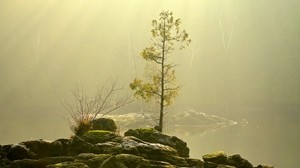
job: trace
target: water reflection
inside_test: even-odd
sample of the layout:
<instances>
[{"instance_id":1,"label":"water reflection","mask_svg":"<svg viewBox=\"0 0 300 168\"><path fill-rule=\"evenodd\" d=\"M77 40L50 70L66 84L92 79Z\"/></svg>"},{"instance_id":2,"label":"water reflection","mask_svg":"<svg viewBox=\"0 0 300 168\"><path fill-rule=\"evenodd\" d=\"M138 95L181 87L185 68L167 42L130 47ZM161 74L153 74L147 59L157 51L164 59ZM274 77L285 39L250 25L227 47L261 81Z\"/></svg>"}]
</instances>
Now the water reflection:
<instances>
[{"instance_id":1,"label":"water reflection","mask_svg":"<svg viewBox=\"0 0 300 168\"><path fill-rule=\"evenodd\" d=\"M230 126L235 125L239 122L224 118L214 115L209 115L202 112L197 112L194 110L190 110L185 112L174 115L168 115L166 119L167 120L165 126L166 133L179 136L180 137L186 137L194 135L198 135L203 134L207 132L216 130L224 128ZM123 132L129 129L133 129L147 127L155 127L155 117L150 113L126 113L128 114L114 115L106 115L105 117L113 119L116 123L119 128L120 132Z\"/></svg>"}]
</instances>

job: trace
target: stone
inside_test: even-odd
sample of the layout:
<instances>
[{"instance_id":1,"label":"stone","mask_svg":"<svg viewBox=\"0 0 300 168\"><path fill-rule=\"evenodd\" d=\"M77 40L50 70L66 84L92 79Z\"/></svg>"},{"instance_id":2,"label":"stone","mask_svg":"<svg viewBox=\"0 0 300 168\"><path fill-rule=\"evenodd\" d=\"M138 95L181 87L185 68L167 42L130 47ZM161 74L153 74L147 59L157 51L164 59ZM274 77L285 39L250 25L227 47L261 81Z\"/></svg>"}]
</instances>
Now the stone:
<instances>
[{"instance_id":1,"label":"stone","mask_svg":"<svg viewBox=\"0 0 300 168\"><path fill-rule=\"evenodd\" d=\"M64 151L62 143L59 141L52 141L54 142L46 141L41 139L39 140L26 141L19 144L21 144L27 147L26 148L30 150L30 158L38 159L39 158L49 157L60 156L64 154L63 151Z\"/></svg>"},{"instance_id":2,"label":"stone","mask_svg":"<svg viewBox=\"0 0 300 168\"><path fill-rule=\"evenodd\" d=\"M204 161L205 162L209 162L213 163L226 165L227 163L227 155L223 152L225 151L219 151L214 153L208 154L207 154L203 156L202 157Z\"/></svg>"},{"instance_id":3,"label":"stone","mask_svg":"<svg viewBox=\"0 0 300 168\"><path fill-rule=\"evenodd\" d=\"M203 156L204 164L204 168L211 168L223 166L239 168L253 168L253 166L250 162L245 159L244 159L238 154L226 157L228 156L222 151L219 151L214 153L205 155Z\"/></svg>"},{"instance_id":4,"label":"stone","mask_svg":"<svg viewBox=\"0 0 300 168\"><path fill-rule=\"evenodd\" d=\"M26 159L29 158L30 154L29 156L29 150L24 146L20 144L16 144L18 145L12 145L8 152L6 156L8 159L13 161L14 160Z\"/></svg>"},{"instance_id":5,"label":"stone","mask_svg":"<svg viewBox=\"0 0 300 168\"><path fill-rule=\"evenodd\" d=\"M104 130L93 130L89 131L81 137L83 140L92 144L94 144L106 142L111 140L119 136L115 133L110 131Z\"/></svg>"},{"instance_id":6,"label":"stone","mask_svg":"<svg viewBox=\"0 0 300 168\"><path fill-rule=\"evenodd\" d=\"M0 158L0 168L5 168L10 166L12 161L9 160L5 158Z\"/></svg>"},{"instance_id":7,"label":"stone","mask_svg":"<svg viewBox=\"0 0 300 168\"><path fill-rule=\"evenodd\" d=\"M210 162L204 162L203 167L204 168L235 168L237 167L226 165L218 164Z\"/></svg>"},{"instance_id":8,"label":"stone","mask_svg":"<svg viewBox=\"0 0 300 168\"><path fill-rule=\"evenodd\" d=\"M63 163L58 163L53 165L49 165L45 168L89 168L86 164L79 162L61 162Z\"/></svg>"},{"instance_id":9,"label":"stone","mask_svg":"<svg viewBox=\"0 0 300 168\"><path fill-rule=\"evenodd\" d=\"M36 140L22 142L16 145L0 145L0 167L3 168L112 168L175 168L179 167L184 168L253 168L252 164L238 154L230 156L228 156L222 151L211 154L203 155L204 162L198 159L189 158L189 149L186 143L177 137L164 134L152 128L129 130L125 133L125 136L121 136L114 132L106 130L91 130L80 136L75 135L68 139L59 139L54 141ZM260 165L254 168L275 168L271 166Z\"/></svg>"},{"instance_id":10,"label":"stone","mask_svg":"<svg viewBox=\"0 0 300 168\"><path fill-rule=\"evenodd\" d=\"M74 136L71 140L67 150L68 155L72 156L76 156L81 153L89 153L93 152L94 148L93 144L90 143L85 141L85 140L78 136Z\"/></svg>"},{"instance_id":11,"label":"stone","mask_svg":"<svg viewBox=\"0 0 300 168\"><path fill-rule=\"evenodd\" d=\"M253 168L253 165L249 162L241 157L239 154L234 154L236 155L229 156L227 159L228 165L235 166L237 168Z\"/></svg>"},{"instance_id":12,"label":"stone","mask_svg":"<svg viewBox=\"0 0 300 168\"><path fill-rule=\"evenodd\" d=\"M82 153L84 154L79 154L76 158L76 162L78 162L78 161L83 163L89 166L89 168L99 168L103 162L104 161L113 155L109 154L100 154L86 153Z\"/></svg>"},{"instance_id":13,"label":"stone","mask_svg":"<svg viewBox=\"0 0 300 168\"><path fill-rule=\"evenodd\" d=\"M274 166L266 165L259 165L255 168L274 168Z\"/></svg>"},{"instance_id":14,"label":"stone","mask_svg":"<svg viewBox=\"0 0 300 168\"><path fill-rule=\"evenodd\" d=\"M12 167L10 168L44 168L48 165L55 164L57 163L69 161L70 162L74 161L74 158L72 157L63 156L61 157L49 157L37 160L38 159L26 159L13 161L10 166Z\"/></svg>"},{"instance_id":15,"label":"stone","mask_svg":"<svg viewBox=\"0 0 300 168\"><path fill-rule=\"evenodd\" d=\"M174 136L170 136L162 133L152 128L145 128L143 129L134 129L136 130L131 129L126 132L125 132L124 136L133 136L138 138L144 141L152 143L157 143L169 146L177 150L179 156L184 157L189 157L189 148L187 147L187 143L178 138Z\"/></svg>"},{"instance_id":16,"label":"stone","mask_svg":"<svg viewBox=\"0 0 300 168\"><path fill-rule=\"evenodd\" d=\"M105 130L113 132L116 132L117 128L116 124L115 124L114 120L107 118L99 118L92 121L92 126L91 130Z\"/></svg>"},{"instance_id":17,"label":"stone","mask_svg":"<svg viewBox=\"0 0 300 168\"><path fill-rule=\"evenodd\" d=\"M2 159L3 158L7 158L7 154L9 150L10 150L13 145L3 145L0 153Z\"/></svg>"},{"instance_id":18,"label":"stone","mask_svg":"<svg viewBox=\"0 0 300 168\"><path fill-rule=\"evenodd\" d=\"M138 167L142 168L143 167L147 167L148 164L142 157L128 154L120 154L115 156L113 155L105 160L106 161L103 161L100 167L103 168L113 168L111 167L118 168L127 168L131 167L133 168Z\"/></svg>"},{"instance_id":19,"label":"stone","mask_svg":"<svg viewBox=\"0 0 300 168\"><path fill-rule=\"evenodd\" d=\"M189 158L185 158L187 163L189 167L192 167L199 168L203 166L203 162L201 160L197 159Z\"/></svg>"}]
</instances>

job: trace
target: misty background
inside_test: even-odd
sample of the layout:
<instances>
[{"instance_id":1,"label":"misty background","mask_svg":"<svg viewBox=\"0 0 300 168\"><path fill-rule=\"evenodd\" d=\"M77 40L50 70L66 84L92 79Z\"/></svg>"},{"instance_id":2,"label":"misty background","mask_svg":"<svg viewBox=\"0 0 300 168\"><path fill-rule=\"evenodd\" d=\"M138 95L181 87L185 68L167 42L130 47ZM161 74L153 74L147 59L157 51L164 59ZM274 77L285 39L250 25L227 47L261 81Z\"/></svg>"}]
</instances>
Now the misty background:
<instances>
[{"instance_id":1,"label":"misty background","mask_svg":"<svg viewBox=\"0 0 300 168\"><path fill-rule=\"evenodd\" d=\"M207 153L222 150L229 154L239 153L253 164L268 163L279 167L296 168L300 146L300 56L300 2L296 0L283 1L279 0L164 0L130 0L126 1L116 0L87 1L79 0L48 0L44 1L34 0L1 0L0 6L0 144L10 144L32 139L43 139L52 140L69 137L71 132L65 119L66 111L61 102L64 100L72 102L71 90L80 85L91 95L100 87L112 79L117 79L119 84L123 86L126 93L132 94L128 86L131 81L144 73L145 62L139 55L142 49L148 46L150 42L151 21L158 18L158 14L163 10L171 10L176 18L181 18L183 27L189 34L192 40L191 47L174 53L174 60L178 65L176 69L178 81L183 87L168 114L184 112L191 109L212 115L216 115L240 122L245 121L249 124L240 124L204 134L184 138L191 150L191 156L198 158ZM140 112L139 101L130 106L123 112Z\"/></svg>"}]
</instances>

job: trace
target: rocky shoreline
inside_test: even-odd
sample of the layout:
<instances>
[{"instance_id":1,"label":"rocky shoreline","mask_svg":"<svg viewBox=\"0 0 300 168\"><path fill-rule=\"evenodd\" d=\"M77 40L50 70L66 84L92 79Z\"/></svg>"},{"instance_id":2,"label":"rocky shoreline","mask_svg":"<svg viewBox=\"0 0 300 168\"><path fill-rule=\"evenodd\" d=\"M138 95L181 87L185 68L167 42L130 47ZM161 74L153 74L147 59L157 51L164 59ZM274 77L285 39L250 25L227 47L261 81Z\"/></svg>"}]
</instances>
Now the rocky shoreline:
<instances>
[{"instance_id":1,"label":"rocky shoreline","mask_svg":"<svg viewBox=\"0 0 300 168\"><path fill-rule=\"evenodd\" d=\"M189 149L186 142L174 136L163 134L151 128L135 129L131 129L125 132L124 136L119 135L116 131L116 127L112 121L105 122L106 119L101 119L93 129L81 136L74 136L68 139L59 139L54 141L36 140L27 141L12 145L0 145L0 167L3 168L180 168L269 168L273 166L262 165L254 166L245 159L238 155L227 156L224 152L218 152L211 154L203 155L202 160L189 157ZM107 125L107 123L113 123L113 125Z\"/></svg>"}]
</instances>

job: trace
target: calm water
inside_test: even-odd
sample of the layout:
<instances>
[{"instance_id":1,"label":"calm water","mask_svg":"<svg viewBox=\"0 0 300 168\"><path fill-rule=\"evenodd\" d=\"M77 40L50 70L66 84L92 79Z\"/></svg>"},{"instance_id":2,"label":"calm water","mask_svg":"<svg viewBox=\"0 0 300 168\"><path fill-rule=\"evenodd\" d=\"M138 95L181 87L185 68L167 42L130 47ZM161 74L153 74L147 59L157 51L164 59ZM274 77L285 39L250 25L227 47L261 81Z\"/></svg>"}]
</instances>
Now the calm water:
<instances>
[{"instance_id":1,"label":"calm water","mask_svg":"<svg viewBox=\"0 0 300 168\"><path fill-rule=\"evenodd\" d=\"M273 165L277 168L295 168L299 167L298 158L299 160L300 143L300 116L299 107L293 106L286 106L284 107L264 107L248 109L234 117L238 122L245 118L248 122L248 124L240 124L199 135L193 137L187 140L191 151L191 156L198 158L205 154L220 150L224 151L229 155L239 153L244 158L251 162L255 166L259 164L269 164Z\"/></svg>"}]
</instances>

